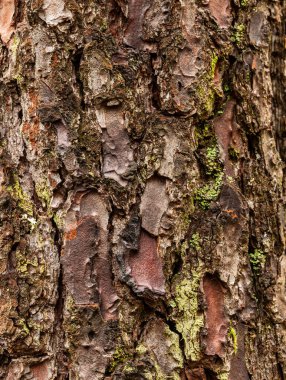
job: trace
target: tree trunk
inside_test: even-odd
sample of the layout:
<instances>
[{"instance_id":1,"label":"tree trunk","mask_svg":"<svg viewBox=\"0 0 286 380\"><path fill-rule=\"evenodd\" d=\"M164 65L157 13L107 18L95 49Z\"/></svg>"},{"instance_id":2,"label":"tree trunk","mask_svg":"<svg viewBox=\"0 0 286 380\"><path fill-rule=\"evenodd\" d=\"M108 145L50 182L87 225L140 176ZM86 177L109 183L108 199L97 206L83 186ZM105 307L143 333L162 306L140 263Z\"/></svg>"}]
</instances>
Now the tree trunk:
<instances>
[{"instance_id":1,"label":"tree trunk","mask_svg":"<svg viewBox=\"0 0 286 380\"><path fill-rule=\"evenodd\" d=\"M223 380L283 380L286 375L286 282L284 177L285 147L285 2L279 0L0 0L1 72L1 176L0 326L1 346L0 378L10 380L92 379Z\"/></svg>"}]
</instances>

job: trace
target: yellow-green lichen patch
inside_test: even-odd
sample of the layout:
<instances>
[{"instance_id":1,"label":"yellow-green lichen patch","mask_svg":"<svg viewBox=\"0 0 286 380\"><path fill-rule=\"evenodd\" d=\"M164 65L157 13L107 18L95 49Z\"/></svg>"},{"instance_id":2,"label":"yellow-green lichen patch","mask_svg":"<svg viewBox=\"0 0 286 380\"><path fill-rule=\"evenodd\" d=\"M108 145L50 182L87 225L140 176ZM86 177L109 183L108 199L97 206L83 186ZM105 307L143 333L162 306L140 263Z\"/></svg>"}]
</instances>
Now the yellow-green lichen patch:
<instances>
[{"instance_id":1,"label":"yellow-green lichen patch","mask_svg":"<svg viewBox=\"0 0 286 380\"><path fill-rule=\"evenodd\" d=\"M41 181L37 183L36 182L35 188L37 195L41 201L44 207L48 207L51 201L52 197L52 193L47 183L47 181Z\"/></svg>"},{"instance_id":2,"label":"yellow-green lichen patch","mask_svg":"<svg viewBox=\"0 0 286 380\"><path fill-rule=\"evenodd\" d=\"M62 211L60 211L56 212L53 216L53 220L55 223L58 229L62 230L64 227L64 219L62 213Z\"/></svg>"},{"instance_id":3,"label":"yellow-green lichen patch","mask_svg":"<svg viewBox=\"0 0 286 380\"><path fill-rule=\"evenodd\" d=\"M221 189L223 181L223 173L220 173L216 175L214 179L204 186L198 189L195 194L195 199L196 201L202 209L207 210L209 207L211 202L217 199Z\"/></svg>"},{"instance_id":4,"label":"yellow-green lichen patch","mask_svg":"<svg viewBox=\"0 0 286 380\"><path fill-rule=\"evenodd\" d=\"M23 338L24 338L30 334L30 331L25 320L23 319L18 319L16 323L16 325L20 331L19 332L20 337Z\"/></svg>"},{"instance_id":5,"label":"yellow-green lichen patch","mask_svg":"<svg viewBox=\"0 0 286 380\"><path fill-rule=\"evenodd\" d=\"M229 329L228 335L231 340L232 340L233 348L235 354L237 353L238 347L237 334L235 328L231 325Z\"/></svg>"},{"instance_id":6,"label":"yellow-green lichen patch","mask_svg":"<svg viewBox=\"0 0 286 380\"><path fill-rule=\"evenodd\" d=\"M201 266L198 266L197 271L193 271L191 278L185 278L176 286L175 295L175 301L177 306L176 325L177 330L181 333L184 341L185 351L186 358L194 361L199 360L200 356L200 342L199 333L204 324L204 316L198 312L198 293L201 276Z\"/></svg>"},{"instance_id":7,"label":"yellow-green lichen patch","mask_svg":"<svg viewBox=\"0 0 286 380\"><path fill-rule=\"evenodd\" d=\"M243 7L247 7L249 2L248 0L241 0L240 3L241 6Z\"/></svg>"},{"instance_id":8,"label":"yellow-green lichen patch","mask_svg":"<svg viewBox=\"0 0 286 380\"><path fill-rule=\"evenodd\" d=\"M208 72L201 78L200 83L196 91L199 109L203 110L198 112L202 114L206 114L206 116L210 116L213 112L214 108L215 96L216 93L221 96L215 87L214 81L215 73L218 61L218 57L216 54L212 54L210 61L210 68Z\"/></svg>"},{"instance_id":9,"label":"yellow-green lichen patch","mask_svg":"<svg viewBox=\"0 0 286 380\"><path fill-rule=\"evenodd\" d=\"M213 137L209 128L204 128L203 132L203 136L198 136L200 148L200 155L204 165L205 170L205 174L208 178L208 182L203 186L196 189L194 193L194 198L196 202L202 209L207 210L209 207L211 202L217 199L221 189L223 182L223 178L224 174L222 165L220 162L219 152L219 148L214 136Z\"/></svg>"},{"instance_id":10,"label":"yellow-green lichen patch","mask_svg":"<svg viewBox=\"0 0 286 380\"><path fill-rule=\"evenodd\" d=\"M18 35L16 34L14 34L14 35L11 45L10 43L10 48L13 55L13 58L16 58L16 54L17 54L18 47L21 41Z\"/></svg>"},{"instance_id":11,"label":"yellow-green lichen patch","mask_svg":"<svg viewBox=\"0 0 286 380\"><path fill-rule=\"evenodd\" d=\"M200 233L194 233L194 235L193 233L189 242L190 247L196 250L196 251L200 251L202 249L201 246L201 238L199 234Z\"/></svg>"},{"instance_id":12,"label":"yellow-green lichen patch","mask_svg":"<svg viewBox=\"0 0 286 380\"><path fill-rule=\"evenodd\" d=\"M241 47L244 39L245 38L246 26L243 24L235 24L233 34L231 40L236 43L239 47Z\"/></svg>"},{"instance_id":13,"label":"yellow-green lichen patch","mask_svg":"<svg viewBox=\"0 0 286 380\"><path fill-rule=\"evenodd\" d=\"M255 249L254 252L250 252L249 255L250 263L254 272L258 272L262 270L264 268L266 260L266 256L264 252L263 251L259 249Z\"/></svg>"},{"instance_id":14,"label":"yellow-green lichen patch","mask_svg":"<svg viewBox=\"0 0 286 380\"><path fill-rule=\"evenodd\" d=\"M76 338L80 332L81 325L80 318L79 310L77 308L75 302L73 298L69 293L66 298L64 318L63 325L68 337L70 341L76 340Z\"/></svg>"},{"instance_id":15,"label":"yellow-green lichen patch","mask_svg":"<svg viewBox=\"0 0 286 380\"><path fill-rule=\"evenodd\" d=\"M28 257L28 252L24 251L22 251L18 249L16 252L16 269L19 274L25 277L28 275L32 268L37 268L37 272L42 275L45 271L45 264L40 264L38 256Z\"/></svg>"},{"instance_id":16,"label":"yellow-green lichen patch","mask_svg":"<svg viewBox=\"0 0 286 380\"><path fill-rule=\"evenodd\" d=\"M141 344L138 344L136 348L136 352L140 355L144 355L148 350L146 346L144 344L140 343Z\"/></svg>"},{"instance_id":17,"label":"yellow-green lichen patch","mask_svg":"<svg viewBox=\"0 0 286 380\"><path fill-rule=\"evenodd\" d=\"M228 380L229 378L229 373L227 372L222 372L218 374L218 380Z\"/></svg>"},{"instance_id":18,"label":"yellow-green lichen patch","mask_svg":"<svg viewBox=\"0 0 286 380\"><path fill-rule=\"evenodd\" d=\"M127 361L132 358L132 355L125 350L124 347L120 346L118 347L117 347L112 357L111 364L110 362L109 368L112 373L118 365Z\"/></svg>"},{"instance_id":19,"label":"yellow-green lichen patch","mask_svg":"<svg viewBox=\"0 0 286 380\"><path fill-rule=\"evenodd\" d=\"M20 184L18 177L14 174L13 181L14 179L14 184L10 186L8 186L7 190L9 191L12 196L12 197L16 199L20 208L29 216L33 216L33 204L29 196L26 192L24 192Z\"/></svg>"},{"instance_id":20,"label":"yellow-green lichen patch","mask_svg":"<svg viewBox=\"0 0 286 380\"><path fill-rule=\"evenodd\" d=\"M215 75L215 71L218 61L218 56L214 54L212 55L211 64L210 77L213 79Z\"/></svg>"},{"instance_id":21,"label":"yellow-green lichen patch","mask_svg":"<svg viewBox=\"0 0 286 380\"><path fill-rule=\"evenodd\" d=\"M205 158L206 174L209 175L215 175L221 171L221 166L219 162L219 149L217 144L212 144L212 145L206 148Z\"/></svg>"}]
</instances>

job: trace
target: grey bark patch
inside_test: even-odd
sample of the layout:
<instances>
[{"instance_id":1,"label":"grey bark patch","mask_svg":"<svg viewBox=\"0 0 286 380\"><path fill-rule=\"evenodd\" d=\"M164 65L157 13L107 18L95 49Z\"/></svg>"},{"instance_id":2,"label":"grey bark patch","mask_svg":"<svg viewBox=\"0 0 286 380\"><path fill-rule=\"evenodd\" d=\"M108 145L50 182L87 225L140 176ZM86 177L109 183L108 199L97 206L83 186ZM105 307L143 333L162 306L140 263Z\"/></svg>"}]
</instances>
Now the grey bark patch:
<instances>
[{"instance_id":1,"label":"grey bark patch","mask_svg":"<svg viewBox=\"0 0 286 380\"><path fill-rule=\"evenodd\" d=\"M167 210L168 205L169 201L166 191L166 180L162 178L154 176L148 180L145 190L143 194L140 207L140 211L142 219L142 227L151 234L158 237L159 232L161 219L163 215Z\"/></svg>"},{"instance_id":2,"label":"grey bark patch","mask_svg":"<svg viewBox=\"0 0 286 380\"><path fill-rule=\"evenodd\" d=\"M128 178L128 173L133 171L133 150L131 149L128 134L125 126L126 122L123 112L120 108L101 108L97 113L98 121L102 129L103 155L103 164L102 171L105 178L113 179L123 186L127 185L126 175Z\"/></svg>"},{"instance_id":3,"label":"grey bark patch","mask_svg":"<svg viewBox=\"0 0 286 380\"><path fill-rule=\"evenodd\" d=\"M257 11L259 12L256 12L252 13L250 21L249 30L249 34L250 42L255 45L260 46L263 41L263 25L265 16L263 12Z\"/></svg>"},{"instance_id":4,"label":"grey bark patch","mask_svg":"<svg viewBox=\"0 0 286 380\"><path fill-rule=\"evenodd\" d=\"M154 353L154 360L158 363L163 374L166 379L174 380L178 378L178 373L181 369L183 365L183 356L179 349L179 335L170 330L169 326L160 319L156 319L149 322L145 329L143 339L143 343L148 349L150 353Z\"/></svg>"},{"instance_id":5,"label":"grey bark patch","mask_svg":"<svg viewBox=\"0 0 286 380\"><path fill-rule=\"evenodd\" d=\"M66 8L64 0L44 0L42 6L41 10L43 11L39 12L39 17L43 20L49 25L56 25L72 18L72 13Z\"/></svg>"}]
</instances>

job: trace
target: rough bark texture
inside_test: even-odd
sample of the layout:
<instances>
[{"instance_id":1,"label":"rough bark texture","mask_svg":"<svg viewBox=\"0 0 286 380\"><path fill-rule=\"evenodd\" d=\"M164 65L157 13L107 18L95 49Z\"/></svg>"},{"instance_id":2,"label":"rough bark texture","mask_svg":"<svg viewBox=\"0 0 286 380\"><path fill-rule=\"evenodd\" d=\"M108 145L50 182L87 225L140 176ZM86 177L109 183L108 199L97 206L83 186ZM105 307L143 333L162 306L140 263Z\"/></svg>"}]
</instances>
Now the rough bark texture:
<instances>
[{"instance_id":1,"label":"rough bark texture","mask_svg":"<svg viewBox=\"0 0 286 380\"><path fill-rule=\"evenodd\" d=\"M10 380L94 379L223 380L283 380L286 375L286 332L285 179L283 172L286 158L285 99L285 4L279 0L0 0L1 72L1 139L0 338L0 378Z\"/></svg>"}]
</instances>

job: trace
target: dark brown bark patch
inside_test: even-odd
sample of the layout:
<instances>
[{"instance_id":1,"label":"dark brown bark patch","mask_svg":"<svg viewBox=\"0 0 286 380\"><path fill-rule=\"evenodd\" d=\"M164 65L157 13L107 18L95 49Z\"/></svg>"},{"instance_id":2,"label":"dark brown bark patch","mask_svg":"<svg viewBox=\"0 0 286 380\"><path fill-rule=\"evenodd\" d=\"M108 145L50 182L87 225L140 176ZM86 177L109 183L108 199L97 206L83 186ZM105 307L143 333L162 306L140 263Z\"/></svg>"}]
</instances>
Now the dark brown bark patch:
<instances>
[{"instance_id":1,"label":"dark brown bark patch","mask_svg":"<svg viewBox=\"0 0 286 380\"><path fill-rule=\"evenodd\" d=\"M249 375L246 367L245 360L245 346L244 342L245 332L245 328L243 324L238 324L236 328L237 336L237 345L238 343L237 351L234 355L231 361L231 367L229 376L229 380L236 380L239 373L239 379L244 380L249 380Z\"/></svg>"},{"instance_id":2,"label":"dark brown bark patch","mask_svg":"<svg viewBox=\"0 0 286 380\"><path fill-rule=\"evenodd\" d=\"M187 380L206 380L205 372L203 368L198 368L194 369L191 369L193 370L188 369L185 371Z\"/></svg>"},{"instance_id":3,"label":"dark brown bark patch","mask_svg":"<svg viewBox=\"0 0 286 380\"><path fill-rule=\"evenodd\" d=\"M62 258L62 262L64 266L64 274L65 280L74 298L76 304L88 304L94 302L93 297L94 298L91 280L91 260L95 253L95 243L98 238L98 229L93 217L86 217L81 220L76 228L69 231L66 235L66 247L65 252Z\"/></svg>"},{"instance_id":4,"label":"dark brown bark patch","mask_svg":"<svg viewBox=\"0 0 286 380\"><path fill-rule=\"evenodd\" d=\"M134 48L138 49L143 47L144 43L142 39L142 32L144 19L146 12L150 6L150 0L129 0L128 4L129 10L128 16L129 22L125 34L124 40L126 44Z\"/></svg>"}]
</instances>

